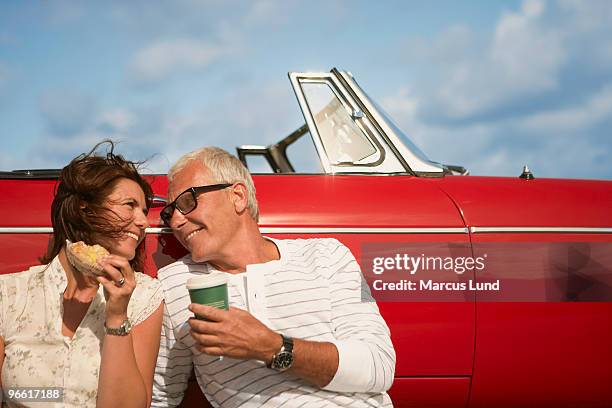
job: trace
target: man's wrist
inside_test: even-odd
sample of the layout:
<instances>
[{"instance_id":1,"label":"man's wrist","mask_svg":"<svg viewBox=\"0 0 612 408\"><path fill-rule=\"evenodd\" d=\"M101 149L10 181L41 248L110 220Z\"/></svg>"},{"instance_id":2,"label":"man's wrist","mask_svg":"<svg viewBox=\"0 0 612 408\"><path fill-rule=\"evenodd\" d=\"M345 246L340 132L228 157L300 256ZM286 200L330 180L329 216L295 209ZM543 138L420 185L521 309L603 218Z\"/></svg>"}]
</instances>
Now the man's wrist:
<instances>
[{"instance_id":1,"label":"man's wrist","mask_svg":"<svg viewBox=\"0 0 612 408\"><path fill-rule=\"evenodd\" d=\"M283 345L283 339L281 334L276 332L271 331L270 338L269 346L265 352L263 360L268 367L270 365L273 358Z\"/></svg>"},{"instance_id":2,"label":"man's wrist","mask_svg":"<svg viewBox=\"0 0 612 408\"><path fill-rule=\"evenodd\" d=\"M294 342L292 338L281 334L282 343L281 347L273 356L270 362L267 367L281 372L287 370L292 367L294 359L293 350L294 346Z\"/></svg>"}]
</instances>

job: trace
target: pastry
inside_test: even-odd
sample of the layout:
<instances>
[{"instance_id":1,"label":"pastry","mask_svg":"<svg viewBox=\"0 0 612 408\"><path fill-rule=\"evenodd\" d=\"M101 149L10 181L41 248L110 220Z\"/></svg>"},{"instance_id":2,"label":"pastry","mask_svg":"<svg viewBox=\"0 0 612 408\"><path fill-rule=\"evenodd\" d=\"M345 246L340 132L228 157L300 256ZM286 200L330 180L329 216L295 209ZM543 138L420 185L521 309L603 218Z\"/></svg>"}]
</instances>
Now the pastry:
<instances>
[{"instance_id":1,"label":"pastry","mask_svg":"<svg viewBox=\"0 0 612 408\"><path fill-rule=\"evenodd\" d=\"M98 264L98 260L109 254L108 250L98 244L92 245L88 245L81 241L74 243L67 241L66 250L67 257L70 263L78 270L84 274L97 276L101 276L105 274L103 268Z\"/></svg>"}]
</instances>

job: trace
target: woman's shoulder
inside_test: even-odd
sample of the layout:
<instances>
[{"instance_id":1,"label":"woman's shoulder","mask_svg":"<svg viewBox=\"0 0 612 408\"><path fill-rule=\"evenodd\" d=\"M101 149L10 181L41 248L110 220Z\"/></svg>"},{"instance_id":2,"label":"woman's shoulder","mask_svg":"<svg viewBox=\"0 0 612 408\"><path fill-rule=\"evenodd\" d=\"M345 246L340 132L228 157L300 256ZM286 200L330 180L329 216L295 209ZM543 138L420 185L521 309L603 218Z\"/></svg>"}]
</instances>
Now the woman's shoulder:
<instances>
[{"instance_id":1,"label":"woman's shoulder","mask_svg":"<svg viewBox=\"0 0 612 408\"><path fill-rule=\"evenodd\" d=\"M138 287L142 287L143 289L147 289L156 290L161 287L159 280L152 277L144 273L139 272L135 272L135 280Z\"/></svg>"},{"instance_id":2,"label":"woman's shoulder","mask_svg":"<svg viewBox=\"0 0 612 408\"><path fill-rule=\"evenodd\" d=\"M157 309L163 300L163 292L159 281L143 273L135 272L136 289L132 295L128 309L132 323L135 325L145 320L151 313Z\"/></svg>"},{"instance_id":3,"label":"woman's shoulder","mask_svg":"<svg viewBox=\"0 0 612 408\"><path fill-rule=\"evenodd\" d=\"M47 269L48 265L37 265L22 271L6 274L0 275L0 285L7 287L13 287L26 288L28 287L37 280L41 279L43 275L43 272Z\"/></svg>"},{"instance_id":4,"label":"woman's shoulder","mask_svg":"<svg viewBox=\"0 0 612 408\"><path fill-rule=\"evenodd\" d=\"M24 271L0 275L0 337L3 337L7 322L13 321L18 316L20 316L27 306L29 299L43 294L44 288L44 272L47 265L39 265L30 268Z\"/></svg>"},{"instance_id":5,"label":"woman's shoulder","mask_svg":"<svg viewBox=\"0 0 612 408\"><path fill-rule=\"evenodd\" d=\"M138 272L135 272L136 289L135 289L133 297L135 296L146 301L146 299L150 299L155 296L159 293L163 293L160 281L146 274Z\"/></svg>"}]
</instances>

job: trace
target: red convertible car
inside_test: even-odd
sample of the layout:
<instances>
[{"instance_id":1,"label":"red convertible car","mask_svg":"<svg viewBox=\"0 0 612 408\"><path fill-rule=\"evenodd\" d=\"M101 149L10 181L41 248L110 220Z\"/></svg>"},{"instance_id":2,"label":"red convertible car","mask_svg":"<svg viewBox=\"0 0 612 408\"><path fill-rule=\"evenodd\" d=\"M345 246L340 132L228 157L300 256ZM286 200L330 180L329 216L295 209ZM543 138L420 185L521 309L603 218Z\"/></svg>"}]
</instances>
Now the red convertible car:
<instances>
[{"instance_id":1,"label":"red convertible car","mask_svg":"<svg viewBox=\"0 0 612 408\"><path fill-rule=\"evenodd\" d=\"M545 179L517 167L517 177L484 177L467 175L466 169L429 160L362 89L350 73L334 69L324 73L290 73L290 79L306 123L274 146L239 146L238 155L255 172L268 171L254 176L261 211L260 228L264 234L279 238L310 237L335 237L350 247L361 264L368 283L391 330L397 356L395 380L390 392L396 407L484 408L505 407L612 407L612 181ZM44 253L50 236L50 205L58 171L9 171L0 174L0 245L2 256L0 274L25 270ZM164 175L149 176L157 197L149 214L147 274L155 275L156 270L186 253L158 219L168 184ZM454 271L407 268L407 256L425 261L431 257L454 262ZM193 406L203 398L194 383L182 405ZM317 158L318 171L303 172L306 151ZM481 264L465 262L459 272L457 259L481 260Z\"/></svg>"}]
</instances>

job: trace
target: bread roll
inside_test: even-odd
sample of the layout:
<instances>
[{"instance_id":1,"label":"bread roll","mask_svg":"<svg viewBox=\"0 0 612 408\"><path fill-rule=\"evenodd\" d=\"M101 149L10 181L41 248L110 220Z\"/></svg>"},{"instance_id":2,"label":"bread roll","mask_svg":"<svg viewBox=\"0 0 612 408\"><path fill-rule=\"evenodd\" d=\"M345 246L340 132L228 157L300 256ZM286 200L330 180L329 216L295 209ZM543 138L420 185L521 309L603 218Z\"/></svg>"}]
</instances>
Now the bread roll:
<instances>
[{"instance_id":1,"label":"bread roll","mask_svg":"<svg viewBox=\"0 0 612 408\"><path fill-rule=\"evenodd\" d=\"M98 264L98 260L107 255L109 255L109 251L97 244L93 245L88 245L81 241L74 243L67 241L66 250L67 258L72 265L83 274L95 276L103 276L105 273L102 267Z\"/></svg>"}]
</instances>

